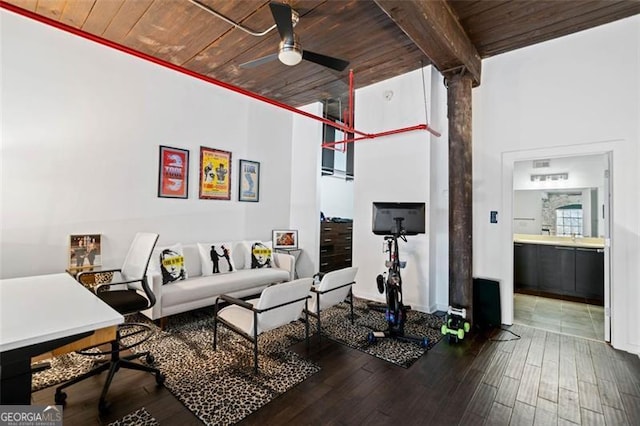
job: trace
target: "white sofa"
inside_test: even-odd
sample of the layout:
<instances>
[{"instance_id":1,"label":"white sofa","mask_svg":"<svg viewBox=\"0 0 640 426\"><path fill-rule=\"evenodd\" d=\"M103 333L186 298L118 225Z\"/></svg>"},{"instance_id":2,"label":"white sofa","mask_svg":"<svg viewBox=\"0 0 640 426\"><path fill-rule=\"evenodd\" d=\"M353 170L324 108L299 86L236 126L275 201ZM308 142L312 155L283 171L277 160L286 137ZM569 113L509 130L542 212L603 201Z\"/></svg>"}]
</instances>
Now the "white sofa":
<instances>
[{"instance_id":1,"label":"white sofa","mask_svg":"<svg viewBox=\"0 0 640 426\"><path fill-rule=\"evenodd\" d=\"M161 275L150 268L148 275L149 283L157 301L153 307L143 312L144 315L153 320L164 318L176 314L208 306L214 305L217 297L222 294L230 295L238 298L260 294L262 290L271 284L293 280L295 258L289 254L273 252L274 265L270 268L252 269L245 268L245 257L250 255L248 247L239 242L233 243L232 256L235 266L234 272L202 276L202 266L197 244L182 244L185 267L187 271L188 278L163 285Z\"/></svg>"}]
</instances>

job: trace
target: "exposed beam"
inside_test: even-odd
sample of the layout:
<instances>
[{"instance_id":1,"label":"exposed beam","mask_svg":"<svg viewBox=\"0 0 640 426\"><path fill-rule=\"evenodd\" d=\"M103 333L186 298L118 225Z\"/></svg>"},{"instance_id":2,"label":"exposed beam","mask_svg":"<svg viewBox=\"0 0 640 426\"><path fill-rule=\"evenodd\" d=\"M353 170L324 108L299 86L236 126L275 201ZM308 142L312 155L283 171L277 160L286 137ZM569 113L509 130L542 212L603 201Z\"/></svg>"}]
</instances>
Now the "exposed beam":
<instances>
[{"instance_id":1,"label":"exposed beam","mask_svg":"<svg viewBox=\"0 0 640 426\"><path fill-rule=\"evenodd\" d=\"M479 86L481 77L481 58L446 0L431 0L427 1L413 0L374 0L378 5L432 62L437 69L447 78L459 73L466 72L472 76L474 86Z\"/></svg>"}]
</instances>

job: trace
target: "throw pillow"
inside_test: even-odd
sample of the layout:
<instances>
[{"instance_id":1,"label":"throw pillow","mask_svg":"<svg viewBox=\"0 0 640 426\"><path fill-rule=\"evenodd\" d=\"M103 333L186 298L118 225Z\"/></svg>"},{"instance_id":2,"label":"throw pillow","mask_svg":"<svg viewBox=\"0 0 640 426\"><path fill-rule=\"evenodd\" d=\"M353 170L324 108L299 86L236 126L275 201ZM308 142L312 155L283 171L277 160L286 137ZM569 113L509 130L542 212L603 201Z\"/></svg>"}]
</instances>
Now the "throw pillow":
<instances>
[{"instance_id":1,"label":"throw pillow","mask_svg":"<svg viewBox=\"0 0 640 426\"><path fill-rule=\"evenodd\" d=\"M245 264L245 269L268 268L272 267L273 261L271 243L264 243L260 241L247 241L245 244L248 250L249 254Z\"/></svg>"},{"instance_id":2,"label":"throw pillow","mask_svg":"<svg viewBox=\"0 0 640 426\"><path fill-rule=\"evenodd\" d=\"M163 284L166 284L181 280L184 280L188 278L182 246L181 244L176 244L157 251L156 250L154 256L156 257L155 261L162 276Z\"/></svg>"},{"instance_id":3,"label":"throw pillow","mask_svg":"<svg viewBox=\"0 0 640 426\"><path fill-rule=\"evenodd\" d=\"M208 276L219 273L227 273L235 271L235 267L232 255L232 244L229 242L215 242L213 243L199 243L197 244L201 261L202 269L201 271L203 276Z\"/></svg>"}]
</instances>

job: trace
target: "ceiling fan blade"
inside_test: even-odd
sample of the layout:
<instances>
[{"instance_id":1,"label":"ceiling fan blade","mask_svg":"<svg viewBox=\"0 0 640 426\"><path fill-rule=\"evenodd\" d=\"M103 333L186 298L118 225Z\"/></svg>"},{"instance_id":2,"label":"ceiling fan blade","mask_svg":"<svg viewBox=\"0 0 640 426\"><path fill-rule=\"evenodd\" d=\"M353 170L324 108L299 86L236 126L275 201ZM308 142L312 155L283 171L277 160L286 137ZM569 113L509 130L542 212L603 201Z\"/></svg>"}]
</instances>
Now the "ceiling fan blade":
<instances>
[{"instance_id":1,"label":"ceiling fan blade","mask_svg":"<svg viewBox=\"0 0 640 426\"><path fill-rule=\"evenodd\" d=\"M278 54L274 52L274 54L269 55L253 60L244 63L239 65L240 68L248 69L250 68L254 68L261 65L275 60L278 58Z\"/></svg>"},{"instance_id":2,"label":"ceiling fan blade","mask_svg":"<svg viewBox=\"0 0 640 426\"><path fill-rule=\"evenodd\" d=\"M320 54L305 50L303 50L303 54L302 58L305 60L310 61L323 66L333 69L337 71L343 71L349 64L349 62L341 59L328 56Z\"/></svg>"},{"instance_id":3,"label":"ceiling fan blade","mask_svg":"<svg viewBox=\"0 0 640 426\"><path fill-rule=\"evenodd\" d=\"M280 34L281 40L293 40L294 36L292 20L292 11L290 6L286 4L276 2L272 2L268 5L270 5L271 11L279 32Z\"/></svg>"}]
</instances>

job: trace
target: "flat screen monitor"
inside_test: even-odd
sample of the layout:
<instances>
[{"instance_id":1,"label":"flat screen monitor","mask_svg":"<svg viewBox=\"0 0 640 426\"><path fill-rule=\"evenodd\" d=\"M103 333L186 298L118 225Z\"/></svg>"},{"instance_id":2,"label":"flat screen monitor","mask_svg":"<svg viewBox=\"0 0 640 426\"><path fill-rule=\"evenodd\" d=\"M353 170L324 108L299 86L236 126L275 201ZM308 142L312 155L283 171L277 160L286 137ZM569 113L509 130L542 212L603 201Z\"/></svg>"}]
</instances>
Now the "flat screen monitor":
<instances>
[{"instance_id":1,"label":"flat screen monitor","mask_svg":"<svg viewBox=\"0 0 640 426\"><path fill-rule=\"evenodd\" d=\"M375 235L389 235L398 234L411 235L424 234L426 222L425 217L425 203L383 202L373 202L372 229ZM397 230L397 222L395 218L402 218L401 226L402 230Z\"/></svg>"}]
</instances>

